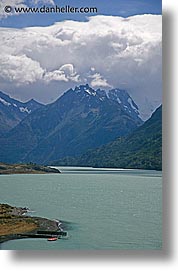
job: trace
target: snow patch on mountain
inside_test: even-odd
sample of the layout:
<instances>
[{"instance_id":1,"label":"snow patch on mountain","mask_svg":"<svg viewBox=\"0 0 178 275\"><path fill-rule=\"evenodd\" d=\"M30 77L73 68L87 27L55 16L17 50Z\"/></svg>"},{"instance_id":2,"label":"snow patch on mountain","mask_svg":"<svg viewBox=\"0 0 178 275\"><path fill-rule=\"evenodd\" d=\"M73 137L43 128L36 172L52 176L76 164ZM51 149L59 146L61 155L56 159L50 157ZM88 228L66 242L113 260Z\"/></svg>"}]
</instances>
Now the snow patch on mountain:
<instances>
[{"instance_id":1,"label":"snow patch on mountain","mask_svg":"<svg viewBox=\"0 0 178 275\"><path fill-rule=\"evenodd\" d=\"M86 96L89 100L90 101L94 100L94 96L95 98L95 100L102 103L105 100L109 100L117 102L122 109L128 114L132 117L134 118L138 117L141 118L138 106L137 105L131 97L126 90L122 90L117 88L109 90L97 89L96 91L93 87L92 89L87 83L86 85L82 85L75 87L72 91L78 94L80 94L81 98L80 101L83 101Z\"/></svg>"},{"instance_id":2,"label":"snow patch on mountain","mask_svg":"<svg viewBox=\"0 0 178 275\"><path fill-rule=\"evenodd\" d=\"M18 107L20 111L20 112L24 113L25 112L29 114L31 113L31 109L30 111L27 107L21 106L17 106L17 104L13 103L12 104L4 99L0 97L0 102L4 105L10 107L8 106L12 106L16 108Z\"/></svg>"},{"instance_id":3,"label":"snow patch on mountain","mask_svg":"<svg viewBox=\"0 0 178 275\"><path fill-rule=\"evenodd\" d=\"M32 111L27 109L29 108L25 107L20 107L20 109L19 107L20 111L24 113L25 112L27 112L29 115L31 112Z\"/></svg>"},{"instance_id":4,"label":"snow patch on mountain","mask_svg":"<svg viewBox=\"0 0 178 275\"><path fill-rule=\"evenodd\" d=\"M7 106L10 106L12 104L8 102L2 98L0 98L0 102Z\"/></svg>"},{"instance_id":5,"label":"snow patch on mountain","mask_svg":"<svg viewBox=\"0 0 178 275\"><path fill-rule=\"evenodd\" d=\"M129 97L128 99L128 103L129 103L133 110L135 110L136 113L139 113L138 108L134 103L132 99Z\"/></svg>"}]
</instances>

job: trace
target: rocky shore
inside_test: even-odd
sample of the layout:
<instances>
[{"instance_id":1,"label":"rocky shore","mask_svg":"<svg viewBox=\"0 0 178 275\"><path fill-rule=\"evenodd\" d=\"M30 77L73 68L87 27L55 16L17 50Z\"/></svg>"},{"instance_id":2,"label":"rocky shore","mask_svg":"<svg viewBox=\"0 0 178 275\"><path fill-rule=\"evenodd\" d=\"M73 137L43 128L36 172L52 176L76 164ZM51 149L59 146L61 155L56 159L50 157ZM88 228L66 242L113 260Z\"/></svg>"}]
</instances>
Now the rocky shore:
<instances>
[{"instance_id":1,"label":"rocky shore","mask_svg":"<svg viewBox=\"0 0 178 275\"><path fill-rule=\"evenodd\" d=\"M31 163L27 164L10 164L0 163L0 174L38 174L55 173L61 173L58 169L49 167L48 166L44 166Z\"/></svg>"},{"instance_id":2,"label":"rocky shore","mask_svg":"<svg viewBox=\"0 0 178 275\"><path fill-rule=\"evenodd\" d=\"M28 208L26 208L14 207L7 204L0 204L0 243L10 240L27 237L27 232L30 236L31 233L33 236L36 234L41 230L42 231L48 231L59 232L60 230L59 226L58 221L54 220L50 220L45 218L37 217L32 217L25 214L29 211Z\"/></svg>"}]
</instances>

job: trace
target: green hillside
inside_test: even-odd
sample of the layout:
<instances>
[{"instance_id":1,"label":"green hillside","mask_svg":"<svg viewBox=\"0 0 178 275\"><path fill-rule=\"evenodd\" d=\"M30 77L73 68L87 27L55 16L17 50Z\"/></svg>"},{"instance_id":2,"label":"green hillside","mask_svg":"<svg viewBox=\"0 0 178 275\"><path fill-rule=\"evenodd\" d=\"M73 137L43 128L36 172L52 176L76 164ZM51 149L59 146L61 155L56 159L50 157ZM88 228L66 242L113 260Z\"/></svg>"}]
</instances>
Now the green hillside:
<instances>
[{"instance_id":1,"label":"green hillside","mask_svg":"<svg viewBox=\"0 0 178 275\"><path fill-rule=\"evenodd\" d=\"M66 158L62 160L54 162L55 164L62 165L72 165L83 166L102 167L125 168L151 169L158 170L162 170L162 106L160 106L152 115L150 119L148 120L141 126L130 135L126 138L121 138L117 139L113 142L94 150L91 150L77 158Z\"/></svg>"}]
</instances>

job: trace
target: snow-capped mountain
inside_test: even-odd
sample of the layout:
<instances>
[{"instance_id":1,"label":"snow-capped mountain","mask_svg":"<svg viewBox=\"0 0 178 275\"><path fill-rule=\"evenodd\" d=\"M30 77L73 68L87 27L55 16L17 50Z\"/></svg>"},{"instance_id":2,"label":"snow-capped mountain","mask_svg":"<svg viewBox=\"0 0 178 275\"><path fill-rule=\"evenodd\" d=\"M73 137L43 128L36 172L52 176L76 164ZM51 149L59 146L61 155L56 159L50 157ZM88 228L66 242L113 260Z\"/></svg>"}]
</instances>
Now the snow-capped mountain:
<instances>
[{"instance_id":1,"label":"snow-capped mountain","mask_svg":"<svg viewBox=\"0 0 178 275\"><path fill-rule=\"evenodd\" d=\"M117 102L120 106L122 108L130 115L135 118L140 117L140 114L138 106L136 104L128 93L127 91L119 89L111 89L113 90L105 91L106 95L108 98L109 99Z\"/></svg>"},{"instance_id":2,"label":"snow-capped mountain","mask_svg":"<svg viewBox=\"0 0 178 275\"><path fill-rule=\"evenodd\" d=\"M7 132L18 124L19 122L36 109L42 106L44 106L32 99L27 102L24 103L14 99L4 93L0 91L0 134L3 134Z\"/></svg>"},{"instance_id":3,"label":"snow-capped mountain","mask_svg":"<svg viewBox=\"0 0 178 275\"><path fill-rule=\"evenodd\" d=\"M116 89L108 92L99 89L95 90L87 85L83 85L70 89L66 92L52 104L45 105L31 113L14 128L2 138L0 139L1 147L0 149L1 161L7 162L30 161L38 163L46 163L67 156L76 156L85 152L89 149L95 148L112 141L118 137L122 137L127 135L143 123L139 116L139 112L137 106L127 92Z\"/></svg>"},{"instance_id":4,"label":"snow-capped mountain","mask_svg":"<svg viewBox=\"0 0 178 275\"><path fill-rule=\"evenodd\" d=\"M114 101L119 104L120 108L121 108L129 115L136 119L137 118L139 117L140 119L140 114L139 109L137 105L133 100L126 90L116 89L114 89L107 91L99 89L95 90L92 88L87 84L85 85L77 86L73 91L76 93L83 93L83 98L86 97L90 102L92 99L92 97L95 97L95 102L103 101L108 100Z\"/></svg>"}]
</instances>

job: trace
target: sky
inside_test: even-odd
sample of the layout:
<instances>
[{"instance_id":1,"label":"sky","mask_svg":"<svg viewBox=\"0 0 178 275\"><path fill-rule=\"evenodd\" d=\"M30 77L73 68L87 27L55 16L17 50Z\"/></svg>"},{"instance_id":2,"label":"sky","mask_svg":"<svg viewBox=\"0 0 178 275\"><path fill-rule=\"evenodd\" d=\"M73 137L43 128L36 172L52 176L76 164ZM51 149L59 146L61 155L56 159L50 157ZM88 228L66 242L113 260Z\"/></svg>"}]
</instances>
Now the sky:
<instances>
[{"instance_id":1,"label":"sky","mask_svg":"<svg viewBox=\"0 0 178 275\"><path fill-rule=\"evenodd\" d=\"M23 4L27 6L33 7L46 5L47 6L53 5L63 6L68 5L76 7L81 7L86 6L93 7L97 7L98 10L97 15L115 15L119 16L126 17L138 14L162 14L162 0L100 0L41 0L1 0L0 7L0 26L5 27L21 28L29 26L45 26L50 25L56 22L71 19L79 21L86 21L88 16L95 15L97 14L80 14L82 13L73 14L56 14L52 13L44 14L33 14L31 13L23 15L13 16L8 16L2 11L6 5L12 5L12 3L17 7ZM1 16L4 14L5 16Z\"/></svg>"},{"instance_id":2,"label":"sky","mask_svg":"<svg viewBox=\"0 0 178 275\"><path fill-rule=\"evenodd\" d=\"M161 0L120 0L108 1L79 1L31 0L27 1L19 0L1 0L0 19L0 89L15 98L24 101L33 98L43 103L49 103L55 100L68 89L77 85L88 83L95 89L100 88L106 89L119 88L127 90L139 106L145 119L161 103L162 83L161 45L162 35ZM16 7L33 7L58 5L62 6L67 4L71 6L97 6L99 12L95 14L71 14L61 16L54 14L25 14L21 15L7 14L3 12L4 6L16 3Z\"/></svg>"}]
</instances>

